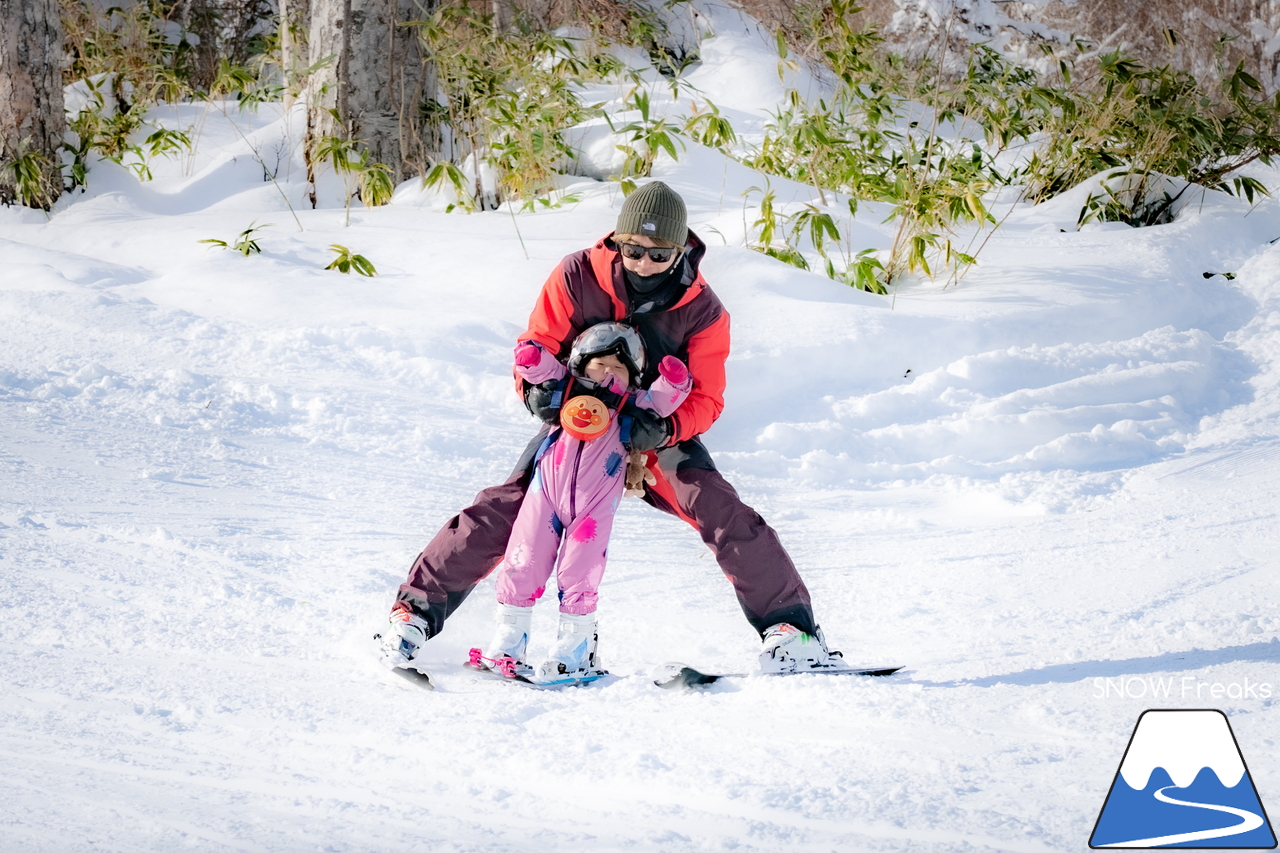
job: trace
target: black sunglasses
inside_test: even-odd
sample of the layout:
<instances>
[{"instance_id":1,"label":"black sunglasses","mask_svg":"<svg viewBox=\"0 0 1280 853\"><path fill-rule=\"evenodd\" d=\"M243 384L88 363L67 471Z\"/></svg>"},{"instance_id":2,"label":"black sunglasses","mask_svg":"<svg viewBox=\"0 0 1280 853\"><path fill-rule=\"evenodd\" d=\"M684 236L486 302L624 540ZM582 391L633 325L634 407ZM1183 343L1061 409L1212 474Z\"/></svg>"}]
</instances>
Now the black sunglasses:
<instances>
[{"instance_id":1,"label":"black sunglasses","mask_svg":"<svg viewBox=\"0 0 1280 853\"><path fill-rule=\"evenodd\" d=\"M662 264L666 263L672 259L673 255L679 252L677 248L654 247L645 247L637 244L624 242L617 242L616 244L624 258L635 261L641 260L647 253L650 260L655 263Z\"/></svg>"}]
</instances>

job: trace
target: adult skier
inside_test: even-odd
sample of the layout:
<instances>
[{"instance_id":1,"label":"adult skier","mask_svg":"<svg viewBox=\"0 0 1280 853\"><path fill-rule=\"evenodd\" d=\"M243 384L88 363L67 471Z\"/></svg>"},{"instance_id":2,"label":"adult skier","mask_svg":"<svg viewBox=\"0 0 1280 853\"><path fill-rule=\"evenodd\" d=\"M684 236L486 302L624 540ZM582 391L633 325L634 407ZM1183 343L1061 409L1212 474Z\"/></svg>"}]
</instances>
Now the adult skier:
<instances>
[{"instance_id":1,"label":"adult skier","mask_svg":"<svg viewBox=\"0 0 1280 853\"><path fill-rule=\"evenodd\" d=\"M630 449L647 452L649 468L656 480L642 499L695 527L732 585L747 620L764 641L759 663L764 671L783 672L839 666L839 653L829 652L813 614L809 593L774 530L742 500L719 472L699 438L722 412L730 317L698 270L707 247L688 227L683 199L664 183L655 180L633 191L624 203L613 232L594 245L564 258L543 286L521 341L535 342L551 354L565 359L572 343L588 327L613 320L637 329L648 355L641 385L649 388L665 355L673 356L685 364L695 383L686 400L668 418L637 409L630 426ZM536 451L560 416L560 385L554 380L535 385L517 377L517 386L529 411L545 423L504 483L481 490L474 503L449 520L415 560L391 610L390 629L383 634L382 655L387 666L413 669L421 645L441 632L447 618L501 561L533 472Z\"/></svg>"}]
</instances>

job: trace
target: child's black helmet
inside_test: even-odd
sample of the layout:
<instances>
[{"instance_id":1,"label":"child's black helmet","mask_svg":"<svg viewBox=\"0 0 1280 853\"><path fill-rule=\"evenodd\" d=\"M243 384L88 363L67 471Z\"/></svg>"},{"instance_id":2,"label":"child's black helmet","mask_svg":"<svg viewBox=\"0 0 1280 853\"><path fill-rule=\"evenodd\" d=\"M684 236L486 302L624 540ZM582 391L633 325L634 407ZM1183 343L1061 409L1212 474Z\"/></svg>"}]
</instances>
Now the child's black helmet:
<instances>
[{"instance_id":1,"label":"child's black helmet","mask_svg":"<svg viewBox=\"0 0 1280 853\"><path fill-rule=\"evenodd\" d=\"M589 327L580 334L572 345L567 366L573 375L582 377L587 363L590 359L607 355L615 355L629 371L632 385L637 387L645 366L645 353L643 343L638 333L632 327L616 322L602 322Z\"/></svg>"}]
</instances>

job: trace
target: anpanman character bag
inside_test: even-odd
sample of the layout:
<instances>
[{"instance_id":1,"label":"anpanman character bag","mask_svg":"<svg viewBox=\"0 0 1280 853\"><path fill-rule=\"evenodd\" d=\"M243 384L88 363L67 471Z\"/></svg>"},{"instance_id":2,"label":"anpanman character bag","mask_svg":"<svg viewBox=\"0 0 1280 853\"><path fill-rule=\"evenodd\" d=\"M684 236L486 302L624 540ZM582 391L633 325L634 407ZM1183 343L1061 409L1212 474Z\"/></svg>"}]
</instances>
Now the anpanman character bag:
<instances>
[{"instance_id":1,"label":"anpanman character bag","mask_svg":"<svg viewBox=\"0 0 1280 853\"><path fill-rule=\"evenodd\" d=\"M602 435L609 427L612 414L601 400L589 395L579 395L569 400L562 408L560 418L561 425L567 434L574 438L584 441L590 441Z\"/></svg>"}]
</instances>

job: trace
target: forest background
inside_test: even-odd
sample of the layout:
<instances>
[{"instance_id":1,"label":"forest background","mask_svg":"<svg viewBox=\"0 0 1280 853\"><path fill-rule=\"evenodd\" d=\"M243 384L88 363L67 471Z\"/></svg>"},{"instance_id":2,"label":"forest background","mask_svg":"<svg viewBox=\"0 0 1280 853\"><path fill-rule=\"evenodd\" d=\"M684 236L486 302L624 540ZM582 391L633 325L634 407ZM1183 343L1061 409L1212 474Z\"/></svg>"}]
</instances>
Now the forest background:
<instances>
[{"instance_id":1,"label":"forest background","mask_svg":"<svg viewBox=\"0 0 1280 853\"><path fill-rule=\"evenodd\" d=\"M972 0L867 0L867 4L745 0L742 7L776 35L778 71L814 70L823 84L819 92L792 91L761 138L743 139L713 102L681 87L681 72L696 65L708 24L693 3L592 0L495 0L490 4L401 0L153 0L109 7L94 0L2 0L5 33L0 51L0 201L47 209L88 181L89 152L127 165L147 181L152 159L189 153L197 130L148 124L145 111L159 103L238 101L241 109L280 99L305 113L304 156L313 208L323 172L341 184L343 204L382 205L410 178L451 193L459 211L496 210L504 200L555 207L560 175L619 181L626 193L663 155L677 160L690 144L713 146L758 171L813 185L821 203L783 212L766 184L752 200L751 248L862 289L885 294L905 274L957 279L975 262L986 238L959 240L960 231L999 226L989 207L1009 187L1019 200L1046 201L1097 175L1077 218L1147 225L1172 221L1198 188L1224 190L1253 201L1271 190L1241 168L1280 152L1280 4L1269 0L1166 0L1150 3ZM891 249L872 251L847 238L860 201L887 202L897 231ZM682 113L655 109L651 93L612 51L618 46L643 50L670 81L672 100L690 103ZM584 85L629 74L636 83L622 110L611 115L582 99ZM603 115L611 132L604 157L590 157L572 129ZM274 180L273 166L263 159L264 179ZM237 244L252 252L251 230Z\"/></svg>"}]
</instances>

